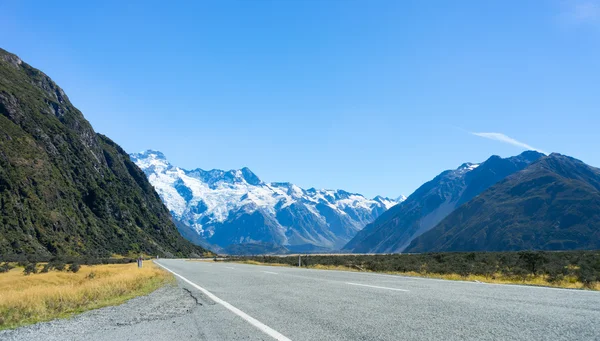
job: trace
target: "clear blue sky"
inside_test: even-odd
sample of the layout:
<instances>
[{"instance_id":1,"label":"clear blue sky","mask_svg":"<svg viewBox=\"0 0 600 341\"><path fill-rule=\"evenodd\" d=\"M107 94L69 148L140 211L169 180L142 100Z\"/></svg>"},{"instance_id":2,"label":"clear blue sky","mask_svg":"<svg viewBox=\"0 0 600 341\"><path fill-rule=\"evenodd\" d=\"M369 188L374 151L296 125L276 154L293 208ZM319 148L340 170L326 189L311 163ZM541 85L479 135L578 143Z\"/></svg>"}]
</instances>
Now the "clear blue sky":
<instances>
[{"instance_id":1,"label":"clear blue sky","mask_svg":"<svg viewBox=\"0 0 600 341\"><path fill-rule=\"evenodd\" d=\"M251 167L264 181L290 181L304 187L339 188L372 196L380 194L392 197L409 193L444 169L455 168L465 161L482 161L493 154L508 156L520 153L524 147L484 137L507 139L499 135L476 136L470 133L499 133L544 151L568 154L596 166L600 165L600 0L496 1L301 0L177 1L47 1L1 0L0 5L0 45L51 76L65 91L98 132L108 135L130 153L150 148L163 151L174 164L187 168L224 169Z\"/></svg>"}]
</instances>

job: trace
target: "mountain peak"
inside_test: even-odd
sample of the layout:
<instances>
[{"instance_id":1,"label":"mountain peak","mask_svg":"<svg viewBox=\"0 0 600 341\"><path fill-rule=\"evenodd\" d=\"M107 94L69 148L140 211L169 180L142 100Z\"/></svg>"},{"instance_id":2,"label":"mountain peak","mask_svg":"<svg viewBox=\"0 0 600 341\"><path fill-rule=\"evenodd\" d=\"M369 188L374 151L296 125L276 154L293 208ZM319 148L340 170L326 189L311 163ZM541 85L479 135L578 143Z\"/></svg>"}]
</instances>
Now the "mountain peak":
<instances>
[{"instance_id":1,"label":"mountain peak","mask_svg":"<svg viewBox=\"0 0 600 341\"><path fill-rule=\"evenodd\" d=\"M165 156L162 152L148 149L139 153L134 153L130 154L131 160L135 163L144 171L153 168L167 169L170 165Z\"/></svg>"},{"instance_id":2,"label":"mountain peak","mask_svg":"<svg viewBox=\"0 0 600 341\"><path fill-rule=\"evenodd\" d=\"M164 154L162 152L154 150L149 149L133 155L139 155L139 157L153 157L157 159L166 160L166 158Z\"/></svg>"},{"instance_id":3,"label":"mountain peak","mask_svg":"<svg viewBox=\"0 0 600 341\"><path fill-rule=\"evenodd\" d=\"M535 161L541 158L542 157L546 156L546 154L536 151L532 150L527 150L514 158L518 158L526 160L530 162ZM555 154L557 153L553 153L551 154Z\"/></svg>"},{"instance_id":4,"label":"mountain peak","mask_svg":"<svg viewBox=\"0 0 600 341\"><path fill-rule=\"evenodd\" d=\"M247 183L251 185L256 185L254 186L261 184L262 182L255 173L254 173L247 167L243 167L241 170L242 176Z\"/></svg>"},{"instance_id":5,"label":"mountain peak","mask_svg":"<svg viewBox=\"0 0 600 341\"><path fill-rule=\"evenodd\" d=\"M11 53L0 48L0 55L2 59L9 63L18 68L23 62L22 61L18 56Z\"/></svg>"},{"instance_id":6,"label":"mountain peak","mask_svg":"<svg viewBox=\"0 0 600 341\"><path fill-rule=\"evenodd\" d=\"M558 153L554 152L550 154L544 159L547 159L561 160L568 161L579 162L583 163L582 161L577 159L573 157Z\"/></svg>"},{"instance_id":7,"label":"mountain peak","mask_svg":"<svg viewBox=\"0 0 600 341\"><path fill-rule=\"evenodd\" d=\"M463 163L457 170L469 171L474 169L478 167L479 165L479 164L468 162L467 163Z\"/></svg>"}]
</instances>

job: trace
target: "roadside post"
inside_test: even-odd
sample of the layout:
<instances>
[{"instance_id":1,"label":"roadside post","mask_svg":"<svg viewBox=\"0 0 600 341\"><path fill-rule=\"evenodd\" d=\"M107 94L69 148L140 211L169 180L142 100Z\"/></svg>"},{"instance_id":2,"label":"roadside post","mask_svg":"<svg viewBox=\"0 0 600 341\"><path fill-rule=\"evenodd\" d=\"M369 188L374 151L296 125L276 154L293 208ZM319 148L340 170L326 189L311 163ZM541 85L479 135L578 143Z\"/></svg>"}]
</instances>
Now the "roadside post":
<instances>
[{"instance_id":1,"label":"roadside post","mask_svg":"<svg viewBox=\"0 0 600 341\"><path fill-rule=\"evenodd\" d=\"M301 255L299 255L298 266L301 267Z\"/></svg>"},{"instance_id":2,"label":"roadside post","mask_svg":"<svg viewBox=\"0 0 600 341\"><path fill-rule=\"evenodd\" d=\"M141 256L140 256L137 261L138 265L138 268L142 268L143 264L143 261Z\"/></svg>"}]
</instances>

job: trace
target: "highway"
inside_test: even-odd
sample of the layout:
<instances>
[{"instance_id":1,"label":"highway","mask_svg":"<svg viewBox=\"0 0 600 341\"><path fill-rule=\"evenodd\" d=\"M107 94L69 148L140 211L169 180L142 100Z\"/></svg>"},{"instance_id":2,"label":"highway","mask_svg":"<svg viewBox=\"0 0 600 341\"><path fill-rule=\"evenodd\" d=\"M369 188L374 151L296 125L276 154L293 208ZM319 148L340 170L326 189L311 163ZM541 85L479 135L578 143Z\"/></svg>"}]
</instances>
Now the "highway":
<instances>
[{"instance_id":1,"label":"highway","mask_svg":"<svg viewBox=\"0 0 600 341\"><path fill-rule=\"evenodd\" d=\"M547 288L439 280L380 274L250 265L233 263L166 260L157 263L176 274L181 285L196 293L200 300L221 306L221 314L230 316L228 323L217 327L218 321L211 320L212 328L234 329L246 334L247 339L266 340L600 340L600 292L595 292Z\"/></svg>"}]
</instances>

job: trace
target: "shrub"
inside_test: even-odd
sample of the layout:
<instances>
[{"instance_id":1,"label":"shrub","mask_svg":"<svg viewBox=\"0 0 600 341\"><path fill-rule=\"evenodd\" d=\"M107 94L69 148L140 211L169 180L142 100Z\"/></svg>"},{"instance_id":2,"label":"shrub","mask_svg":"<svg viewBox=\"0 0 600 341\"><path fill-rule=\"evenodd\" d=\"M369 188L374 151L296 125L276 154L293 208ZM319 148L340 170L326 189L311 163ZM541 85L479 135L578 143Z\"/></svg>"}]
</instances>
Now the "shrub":
<instances>
[{"instance_id":1,"label":"shrub","mask_svg":"<svg viewBox=\"0 0 600 341\"><path fill-rule=\"evenodd\" d=\"M42 273L46 273L50 271L53 267L52 263L46 263L40 272Z\"/></svg>"},{"instance_id":2,"label":"shrub","mask_svg":"<svg viewBox=\"0 0 600 341\"><path fill-rule=\"evenodd\" d=\"M58 271L64 271L66 266L66 264L62 261L53 261L55 262L51 262L53 268Z\"/></svg>"},{"instance_id":3,"label":"shrub","mask_svg":"<svg viewBox=\"0 0 600 341\"><path fill-rule=\"evenodd\" d=\"M1 266L0 267L0 273L4 273L9 271L14 268L14 267L7 262L6 262Z\"/></svg>"},{"instance_id":4,"label":"shrub","mask_svg":"<svg viewBox=\"0 0 600 341\"><path fill-rule=\"evenodd\" d=\"M76 273L80 270L80 266L79 263L75 262L73 263L69 266L68 272L69 271L75 273Z\"/></svg>"},{"instance_id":5,"label":"shrub","mask_svg":"<svg viewBox=\"0 0 600 341\"><path fill-rule=\"evenodd\" d=\"M543 265L546 261L544 252L522 251L519 254L519 259L523 265L524 268L532 274L536 275L541 265Z\"/></svg>"},{"instance_id":6,"label":"shrub","mask_svg":"<svg viewBox=\"0 0 600 341\"><path fill-rule=\"evenodd\" d=\"M36 263L29 263L25 265L24 270L24 274L27 275L33 274L37 273L37 270Z\"/></svg>"},{"instance_id":7,"label":"shrub","mask_svg":"<svg viewBox=\"0 0 600 341\"><path fill-rule=\"evenodd\" d=\"M88 258L86 259L85 260L85 264L88 265L96 265L103 264L103 263L101 259L93 258Z\"/></svg>"},{"instance_id":8,"label":"shrub","mask_svg":"<svg viewBox=\"0 0 600 341\"><path fill-rule=\"evenodd\" d=\"M579 269L577 277L580 282L589 287L593 286L595 282L600 281L600 257L595 257L591 256L583 257L579 262Z\"/></svg>"}]
</instances>

